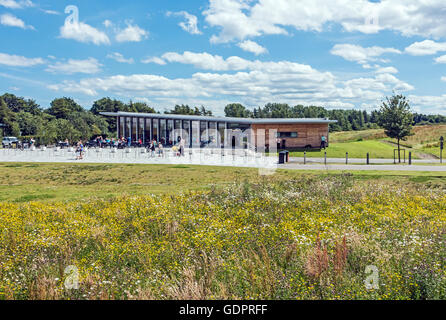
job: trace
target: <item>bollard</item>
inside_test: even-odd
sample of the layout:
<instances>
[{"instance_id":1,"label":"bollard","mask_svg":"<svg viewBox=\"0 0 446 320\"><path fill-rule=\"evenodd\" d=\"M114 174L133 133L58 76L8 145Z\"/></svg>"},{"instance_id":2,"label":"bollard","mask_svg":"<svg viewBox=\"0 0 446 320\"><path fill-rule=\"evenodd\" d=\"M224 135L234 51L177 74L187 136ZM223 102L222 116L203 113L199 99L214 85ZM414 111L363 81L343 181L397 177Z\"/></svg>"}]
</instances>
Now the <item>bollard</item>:
<instances>
[{"instance_id":1,"label":"bollard","mask_svg":"<svg viewBox=\"0 0 446 320\"><path fill-rule=\"evenodd\" d=\"M304 153L304 164L306 164L306 150Z\"/></svg>"},{"instance_id":2,"label":"bollard","mask_svg":"<svg viewBox=\"0 0 446 320\"><path fill-rule=\"evenodd\" d=\"M370 155L371 154L367 153L367 165L371 164L370 163Z\"/></svg>"},{"instance_id":3,"label":"bollard","mask_svg":"<svg viewBox=\"0 0 446 320\"><path fill-rule=\"evenodd\" d=\"M346 166L348 163L348 152L346 152Z\"/></svg>"},{"instance_id":4,"label":"bollard","mask_svg":"<svg viewBox=\"0 0 446 320\"><path fill-rule=\"evenodd\" d=\"M327 152L325 152L324 158L324 162L326 166L327 164Z\"/></svg>"},{"instance_id":5,"label":"bollard","mask_svg":"<svg viewBox=\"0 0 446 320\"><path fill-rule=\"evenodd\" d=\"M409 152L409 165L412 165L412 152Z\"/></svg>"}]
</instances>

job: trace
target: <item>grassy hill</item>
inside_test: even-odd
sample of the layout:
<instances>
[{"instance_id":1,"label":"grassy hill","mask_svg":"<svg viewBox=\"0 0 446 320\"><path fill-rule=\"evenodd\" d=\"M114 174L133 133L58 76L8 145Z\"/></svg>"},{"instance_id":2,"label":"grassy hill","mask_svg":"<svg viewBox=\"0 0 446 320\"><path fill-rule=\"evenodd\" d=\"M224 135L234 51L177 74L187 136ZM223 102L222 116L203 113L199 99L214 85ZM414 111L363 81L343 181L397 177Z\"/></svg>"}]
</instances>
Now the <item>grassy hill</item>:
<instances>
[{"instance_id":1,"label":"grassy hill","mask_svg":"<svg viewBox=\"0 0 446 320\"><path fill-rule=\"evenodd\" d=\"M356 131L338 132L330 134L330 146L327 150L327 156L331 158L345 158L346 152L348 152L350 158L365 158L367 153L370 153L371 158L382 159L389 158L393 158L394 151L397 147L396 140L388 138L385 134L383 129L372 129L370 130ZM414 159L439 158L440 154L440 145L439 138L442 136L446 137L446 125L427 125L425 126L416 126L413 130L414 135L409 137L406 141L401 141L401 146L406 149L406 153L412 152ZM315 150L306 152L308 157L324 157L324 151ZM295 157L303 157L303 151L301 152L292 152L291 155Z\"/></svg>"}]
</instances>

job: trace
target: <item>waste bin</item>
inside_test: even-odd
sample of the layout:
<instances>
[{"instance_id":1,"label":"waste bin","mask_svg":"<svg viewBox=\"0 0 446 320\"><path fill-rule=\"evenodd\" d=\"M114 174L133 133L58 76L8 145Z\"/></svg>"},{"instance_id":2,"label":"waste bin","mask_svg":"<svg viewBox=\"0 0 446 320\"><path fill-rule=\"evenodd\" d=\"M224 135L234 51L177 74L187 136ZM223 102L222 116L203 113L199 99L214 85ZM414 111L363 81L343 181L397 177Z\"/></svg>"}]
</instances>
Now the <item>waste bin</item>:
<instances>
[{"instance_id":1,"label":"waste bin","mask_svg":"<svg viewBox=\"0 0 446 320\"><path fill-rule=\"evenodd\" d=\"M290 152L286 150L282 151L285 152L285 161L287 164L290 160Z\"/></svg>"},{"instance_id":2,"label":"waste bin","mask_svg":"<svg viewBox=\"0 0 446 320\"><path fill-rule=\"evenodd\" d=\"M286 160L286 152L282 151L280 152L279 153L279 164L284 164Z\"/></svg>"}]
</instances>

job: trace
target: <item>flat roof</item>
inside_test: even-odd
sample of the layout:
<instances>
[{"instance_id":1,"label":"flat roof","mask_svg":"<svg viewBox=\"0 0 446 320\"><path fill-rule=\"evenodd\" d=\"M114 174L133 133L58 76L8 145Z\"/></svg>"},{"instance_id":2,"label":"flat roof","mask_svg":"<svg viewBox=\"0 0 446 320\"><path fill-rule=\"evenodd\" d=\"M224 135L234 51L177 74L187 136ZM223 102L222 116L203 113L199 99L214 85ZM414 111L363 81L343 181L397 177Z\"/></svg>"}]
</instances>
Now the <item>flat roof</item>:
<instances>
[{"instance_id":1,"label":"flat roof","mask_svg":"<svg viewBox=\"0 0 446 320\"><path fill-rule=\"evenodd\" d=\"M209 116L184 115L170 114L139 113L121 112L101 112L100 114L105 116L124 117L134 117L153 118L175 120L209 121L214 122L222 122L246 124L300 124L298 123L307 124L324 124L337 123L337 120L332 120L320 118L248 118L219 117Z\"/></svg>"}]
</instances>

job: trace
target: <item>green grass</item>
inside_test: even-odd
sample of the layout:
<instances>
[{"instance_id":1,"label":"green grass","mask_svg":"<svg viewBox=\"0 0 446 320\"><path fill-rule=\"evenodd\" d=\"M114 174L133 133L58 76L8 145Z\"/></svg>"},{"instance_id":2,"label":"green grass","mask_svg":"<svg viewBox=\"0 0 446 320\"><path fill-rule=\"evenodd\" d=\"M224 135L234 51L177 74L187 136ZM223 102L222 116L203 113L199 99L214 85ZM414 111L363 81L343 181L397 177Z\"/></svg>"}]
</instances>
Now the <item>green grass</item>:
<instances>
[{"instance_id":1,"label":"green grass","mask_svg":"<svg viewBox=\"0 0 446 320\"><path fill-rule=\"evenodd\" d=\"M226 186L235 182L284 181L310 176L340 175L343 171L313 171L279 170L273 176L263 177L259 176L257 169L249 168L216 167L206 166L162 165L92 164L54 164L0 163L0 201L20 202L37 201L47 202L60 201L80 201L93 198L108 199L124 195L173 194L190 191L204 191ZM361 171L352 171L353 176L357 179L374 179L395 180L405 184L411 177L426 177L437 182L445 180L446 172Z\"/></svg>"},{"instance_id":2,"label":"green grass","mask_svg":"<svg viewBox=\"0 0 446 320\"><path fill-rule=\"evenodd\" d=\"M396 140L386 137L383 129L371 129L369 130L357 131L337 132L330 135L331 144L329 149L334 149L331 153L336 158L341 153L344 158L346 152L358 154L360 158L365 158L368 151L363 150L362 146L368 146L363 142L374 142L376 149L369 152L371 152L373 158L393 158L393 149L396 148ZM424 126L415 126L413 129L413 135L408 137L405 141L401 141L401 146L407 150L407 152L412 151L414 159L425 158L426 154L435 157L439 157L439 140L440 136L446 136L446 125L428 125ZM391 147L386 150L381 148L380 144L386 144ZM375 153L382 156L373 156L373 153ZM313 155L316 157L319 155ZM393 142L394 146L391 145Z\"/></svg>"},{"instance_id":3,"label":"green grass","mask_svg":"<svg viewBox=\"0 0 446 320\"><path fill-rule=\"evenodd\" d=\"M368 152L370 153L370 157L376 159L392 159L394 152L394 147L390 145L380 141L372 140L368 140L364 141L350 142L335 143L331 143L329 147L325 150L315 150L311 150L307 151L307 157L318 158L323 158L326 150L327 154L327 157L332 158L346 158L346 152L350 153L349 154L349 158L366 158ZM291 157L303 157L305 152L301 151L299 152L291 152ZM418 158L415 154L414 159Z\"/></svg>"}]
</instances>

